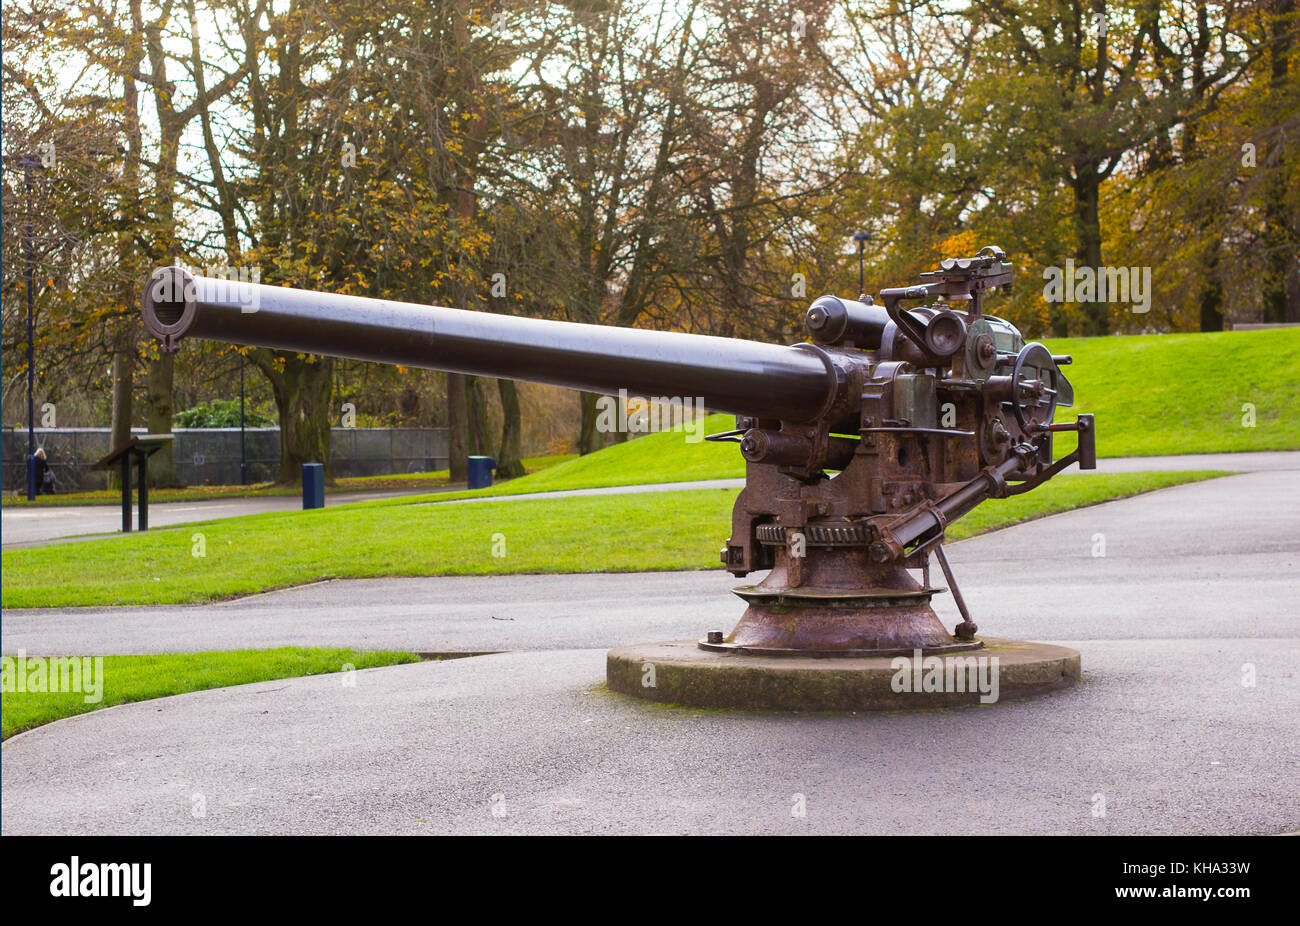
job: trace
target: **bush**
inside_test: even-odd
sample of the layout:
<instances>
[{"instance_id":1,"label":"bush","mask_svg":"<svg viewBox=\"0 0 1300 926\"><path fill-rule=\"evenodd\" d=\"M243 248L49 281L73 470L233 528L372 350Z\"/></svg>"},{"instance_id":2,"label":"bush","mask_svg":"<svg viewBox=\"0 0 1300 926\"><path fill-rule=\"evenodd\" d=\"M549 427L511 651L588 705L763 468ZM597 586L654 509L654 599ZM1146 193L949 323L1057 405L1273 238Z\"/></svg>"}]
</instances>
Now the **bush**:
<instances>
[{"instance_id":1,"label":"bush","mask_svg":"<svg viewBox=\"0 0 1300 926\"><path fill-rule=\"evenodd\" d=\"M240 409L238 400L215 399L209 402L198 405L174 415L174 426L184 428L211 428L238 427L240 423ZM245 427L267 427L275 425L275 421L256 410L245 406Z\"/></svg>"}]
</instances>

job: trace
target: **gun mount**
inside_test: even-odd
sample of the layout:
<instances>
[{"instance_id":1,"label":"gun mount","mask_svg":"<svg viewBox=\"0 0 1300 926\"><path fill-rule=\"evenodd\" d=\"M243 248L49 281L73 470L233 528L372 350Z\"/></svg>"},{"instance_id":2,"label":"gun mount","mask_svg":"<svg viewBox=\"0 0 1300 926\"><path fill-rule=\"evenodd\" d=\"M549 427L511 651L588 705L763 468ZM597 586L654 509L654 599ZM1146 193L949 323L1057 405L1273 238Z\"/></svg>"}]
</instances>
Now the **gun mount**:
<instances>
[{"instance_id":1,"label":"gun mount","mask_svg":"<svg viewBox=\"0 0 1300 926\"><path fill-rule=\"evenodd\" d=\"M1012 268L999 248L987 248L974 258L948 259L918 285L882 290L883 305L824 296L811 305L804 322L813 339L832 353L855 356L852 412L813 422L779 421L764 415L742 418L735 434L748 464L746 485L734 509L731 539L723 553L723 565L736 576L770 568L763 582L735 590L750 606L730 635L714 634L702 647L767 654L874 655L946 652L977 647L973 624L941 546L948 525L985 500L1026 492L1075 462L1087 470L1096 466L1092 416L1055 424L1056 408L1073 404L1073 391L1059 367L1071 361L1023 338L1013 325L983 313L984 294L1012 283ZM950 637L930 608L929 560L937 558L963 618ZM1065 429L1079 432L1078 449L1053 462L1052 435ZM904 309L905 302L933 299L932 305ZM919 585L906 570L921 569L924 580Z\"/></svg>"},{"instance_id":2,"label":"gun mount","mask_svg":"<svg viewBox=\"0 0 1300 926\"><path fill-rule=\"evenodd\" d=\"M813 343L781 346L717 337L564 323L313 292L195 276L178 268L159 269L146 286L142 309L146 327L170 351L188 337L552 384L591 392L698 396L707 408L737 414L736 429L710 438L736 441L747 464L746 485L736 501L722 565L736 577L769 569L763 581L734 590L749 606L732 632L710 631L700 648L741 654L848 657L957 651L982 646L941 547L948 525L985 500L1027 492L1076 462L1085 470L1096 466L1092 416L1057 424L1056 410L1073 402L1072 390L1060 368L1071 360L1025 340L1013 325L983 313L984 295L1012 283L1012 268L998 248L986 248L973 258L946 260L917 285L880 291L881 304L822 296L808 310L805 323ZM930 556L937 558L963 619L950 635L931 608ZM1078 432L1078 449L1054 462L1051 437L1066 429Z\"/></svg>"}]
</instances>

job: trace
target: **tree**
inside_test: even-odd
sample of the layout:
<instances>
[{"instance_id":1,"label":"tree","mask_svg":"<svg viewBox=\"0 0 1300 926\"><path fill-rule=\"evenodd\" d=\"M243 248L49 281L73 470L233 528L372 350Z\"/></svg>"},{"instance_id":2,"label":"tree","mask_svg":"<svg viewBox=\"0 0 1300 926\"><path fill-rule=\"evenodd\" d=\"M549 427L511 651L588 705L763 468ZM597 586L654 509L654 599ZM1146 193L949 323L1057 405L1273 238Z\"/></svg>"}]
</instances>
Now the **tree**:
<instances>
[{"instance_id":1,"label":"tree","mask_svg":"<svg viewBox=\"0 0 1300 926\"><path fill-rule=\"evenodd\" d=\"M1092 0L1086 7L1049 0L1012 6L999 0L974 3L988 36L979 45L977 88L971 100L987 108L997 104L999 134L1009 140L997 153L1000 157L1026 158L1035 147L1050 155L1036 158L1045 182L1059 181L1069 190L1074 243L1073 258L1081 267L1103 267L1102 185L1142 147L1168 148L1170 133L1201 118L1223 92L1241 78L1258 49L1240 48L1241 36L1221 13L1217 24L1199 30L1185 28L1182 16L1189 5L1145 0L1117 5ZM1112 328L1107 303L1097 293L1082 305L1081 334L1106 334ZM1067 334L1068 318L1059 310L1052 315L1052 334Z\"/></svg>"},{"instance_id":2,"label":"tree","mask_svg":"<svg viewBox=\"0 0 1300 926\"><path fill-rule=\"evenodd\" d=\"M555 297L567 319L590 324L613 322L630 327L638 321L652 297L652 275L663 240L673 236L664 226L675 205L667 190L684 129L681 113L694 3L674 19L669 12L630 2L616 2L581 7L555 25L554 61L549 62L562 76L538 91L547 119L527 127L533 149L527 176L539 178L515 194L527 201L526 211L542 219L554 246L545 260L556 276ZM605 437L597 431L596 395L582 392L580 399L579 453L600 449Z\"/></svg>"},{"instance_id":3,"label":"tree","mask_svg":"<svg viewBox=\"0 0 1300 926\"><path fill-rule=\"evenodd\" d=\"M145 235L137 192L139 132L130 118L133 86L129 81L123 93L115 85L127 47L118 33L102 34L88 27L81 17L35 3L6 9L4 74L5 254L23 254L19 242L30 222L34 242L37 388L57 408L62 396L111 385L114 439L124 441L131 425L132 383L138 310L134 287L147 271L137 237ZM24 374L6 385L6 398L26 376L25 261L5 262L4 305L22 312L6 312L4 346L8 369L21 368ZM38 156L42 167L32 172L33 206L28 210L23 170L14 170L20 155ZM66 61L82 68L71 86L59 63Z\"/></svg>"},{"instance_id":4,"label":"tree","mask_svg":"<svg viewBox=\"0 0 1300 926\"><path fill-rule=\"evenodd\" d=\"M1299 18L1295 0L1272 0L1266 21L1268 81L1264 97L1270 128L1265 145L1263 197L1263 229L1262 241L1265 263L1262 285L1263 321L1272 323L1300 321L1300 197L1297 193L1297 174L1294 141L1300 126L1300 67L1294 62Z\"/></svg>"},{"instance_id":5,"label":"tree","mask_svg":"<svg viewBox=\"0 0 1300 926\"><path fill-rule=\"evenodd\" d=\"M1163 268L1156 276L1158 316L1152 319L1160 328L1221 330L1229 316L1244 322L1269 318L1270 292L1279 271L1273 260L1289 253L1295 267L1296 240L1284 241L1289 229L1294 236L1300 200L1295 194L1300 179L1293 159L1286 158L1286 138L1300 128L1300 107L1295 76L1288 76L1280 88L1275 83L1273 49L1285 45L1289 33L1279 30L1273 11L1263 8L1229 23L1255 52L1240 80L1220 90L1204 78L1212 64L1215 31L1224 28L1210 4L1196 3L1188 24L1187 72L1177 70L1184 58L1164 54L1164 86L1188 85L1192 116L1168 134L1157 136L1136 150L1135 167L1110 185L1107 227L1119 250L1135 262ZM1280 205L1277 200L1279 175L1284 189Z\"/></svg>"}]
</instances>

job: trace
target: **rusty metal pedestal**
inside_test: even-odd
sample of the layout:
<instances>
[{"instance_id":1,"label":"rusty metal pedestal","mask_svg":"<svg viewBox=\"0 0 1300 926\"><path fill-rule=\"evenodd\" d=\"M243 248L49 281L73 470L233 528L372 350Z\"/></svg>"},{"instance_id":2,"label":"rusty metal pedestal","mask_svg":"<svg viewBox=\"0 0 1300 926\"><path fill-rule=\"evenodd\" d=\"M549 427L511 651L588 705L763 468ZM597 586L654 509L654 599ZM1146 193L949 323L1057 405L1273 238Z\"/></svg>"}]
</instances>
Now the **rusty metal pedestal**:
<instances>
[{"instance_id":1,"label":"rusty metal pedestal","mask_svg":"<svg viewBox=\"0 0 1300 926\"><path fill-rule=\"evenodd\" d=\"M642 644L611 651L607 657L607 683L612 690L651 700L694 706L799 711L852 711L905 710L992 703L1067 688L1080 680L1080 654L1065 647L978 637L955 584L950 586L965 620L957 628L961 638L950 635L930 605L931 596L946 589L929 586L927 567L919 584L901 562L879 563L862 547L809 547L802 557L778 549L774 567L760 584L733 589L749 606L729 635L715 630L702 640ZM952 573L941 555L945 575Z\"/></svg>"},{"instance_id":2,"label":"rusty metal pedestal","mask_svg":"<svg viewBox=\"0 0 1300 926\"><path fill-rule=\"evenodd\" d=\"M812 571L811 582L793 587L783 559L762 583L733 589L749 606L735 628L720 640L715 632L700 642L701 648L764 655L802 657L836 657L911 654L918 647L927 654L977 649L983 644L973 640L959 640L949 635L930 605L931 596L945 589L919 585L902 566L875 566L845 562L848 558L866 559L865 551L837 551L812 550L802 568Z\"/></svg>"},{"instance_id":3,"label":"rusty metal pedestal","mask_svg":"<svg viewBox=\"0 0 1300 926\"><path fill-rule=\"evenodd\" d=\"M960 639L950 635L930 605L932 596L946 589L929 585L928 559L924 559L923 584L916 581L905 566L913 560L875 561L865 540L852 543L810 543L796 554L784 544L775 547L772 571L758 584L733 588L735 594L747 602L748 608L730 635L713 631L698 644L705 649L774 656L809 657L836 657L910 654L918 648L926 655L978 649L982 644L974 639L975 625L970 621L954 581L949 582L966 622L959 626ZM813 538L833 535L832 529L809 529Z\"/></svg>"}]
</instances>

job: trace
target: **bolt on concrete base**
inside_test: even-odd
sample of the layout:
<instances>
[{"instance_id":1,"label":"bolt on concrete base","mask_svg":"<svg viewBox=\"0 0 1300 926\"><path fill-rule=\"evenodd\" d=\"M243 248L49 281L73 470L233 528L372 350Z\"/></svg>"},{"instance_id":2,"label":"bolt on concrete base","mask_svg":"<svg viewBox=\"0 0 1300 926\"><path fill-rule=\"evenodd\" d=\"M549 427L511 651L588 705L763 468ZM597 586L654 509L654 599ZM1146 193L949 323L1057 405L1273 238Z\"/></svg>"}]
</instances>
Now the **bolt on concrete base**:
<instances>
[{"instance_id":1,"label":"bolt on concrete base","mask_svg":"<svg viewBox=\"0 0 1300 926\"><path fill-rule=\"evenodd\" d=\"M861 711L906 710L988 704L1050 692L1074 686L1082 678L1080 653L1062 646L984 637L982 649L955 654L821 658L759 656L702 650L694 640L639 644L611 650L607 655L607 685L614 691L659 702L705 707L799 711Z\"/></svg>"}]
</instances>

